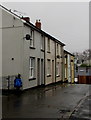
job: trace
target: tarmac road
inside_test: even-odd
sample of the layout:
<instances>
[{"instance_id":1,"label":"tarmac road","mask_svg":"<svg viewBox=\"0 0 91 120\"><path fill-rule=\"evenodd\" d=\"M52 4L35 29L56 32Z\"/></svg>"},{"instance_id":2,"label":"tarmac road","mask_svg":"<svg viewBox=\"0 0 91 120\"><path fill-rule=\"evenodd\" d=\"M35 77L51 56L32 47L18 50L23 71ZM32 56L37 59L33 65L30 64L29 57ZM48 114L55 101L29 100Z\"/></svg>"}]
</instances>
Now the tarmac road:
<instances>
[{"instance_id":1,"label":"tarmac road","mask_svg":"<svg viewBox=\"0 0 91 120\"><path fill-rule=\"evenodd\" d=\"M76 105L76 107L72 113L71 117L70 115L70 120L91 120L91 86L89 86L89 90L88 94L84 97L78 105L77 107Z\"/></svg>"},{"instance_id":2,"label":"tarmac road","mask_svg":"<svg viewBox=\"0 0 91 120\"><path fill-rule=\"evenodd\" d=\"M89 91L89 85L81 84L55 84L57 85L53 85L47 86L43 88L39 88L31 89L22 93L10 94L4 94L2 97L2 111L3 118L60 118L58 119L65 118L69 118L69 117L72 113L76 107L86 95Z\"/></svg>"}]
</instances>

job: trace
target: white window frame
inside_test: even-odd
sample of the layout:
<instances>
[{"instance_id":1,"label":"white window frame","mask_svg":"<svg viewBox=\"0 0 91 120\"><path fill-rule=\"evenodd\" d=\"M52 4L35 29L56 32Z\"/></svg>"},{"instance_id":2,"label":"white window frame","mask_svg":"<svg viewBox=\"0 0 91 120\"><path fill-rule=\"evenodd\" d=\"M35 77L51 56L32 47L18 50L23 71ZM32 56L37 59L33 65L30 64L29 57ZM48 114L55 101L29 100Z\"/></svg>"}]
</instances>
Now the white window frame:
<instances>
[{"instance_id":1,"label":"white window frame","mask_svg":"<svg viewBox=\"0 0 91 120\"><path fill-rule=\"evenodd\" d=\"M45 38L42 34L41 36L41 50L44 50L44 42Z\"/></svg>"},{"instance_id":2,"label":"white window frame","mask_svg":"<svg viewBox=\"0 0 91 120\"><path fill-rule=\"evenodd\" d=\"M34 30L31 30L31 38L30 43L30 47L34 47Z\"/></svg>"},{"instance_id":3,"label":"white window frame","mask_svg":"<svg viewBox=\"0 0 91 120\"><path fill-rule=\"evenodd\" d=\"M47 59L47 76L51 75L51 60L49 59Z\"/></svg>"},{"instance_id":4,"label":"white window frame","mask_svg":"<svg viewBox=\"0 0 91 120\"><path fill-rule=\"evenodd\" d=\"M62 46L60 46L60 54L62 57Z\"/></svg>"},{"instance_id":5,"label":"white window frame","mask_svg":"<svg viewBox=\"0 0 91 120\"><path fill-rule=\"evenodd\" d=\"M35 58L34 57L30 57L29 60L29 79L34 78L35 68ZM32 62L32 60L33 60L33 61Z\"/></svg>"},{"instance_id":6,"label":"white window frame","mask_svg":"<svg viewBox=\"0 0 91 120\"><path fill-rule=\"evenodd\" d=\"M47 44L47 51L50 52L50 42L51 42L49 38L48 37Z\"/></svg>"},{"instance_id":7,"label":"white window frame","mask_svg":"<svg viewBox=\"0 0 91 120\"><path fill-rule=\"evenodd\" d=\"M60 65L58 61L56 64L56 76L59 76L60 74Z\"/></svg>"},{"instance_id":8,"label":"white window frame","mask_svg":"<svg viewBox=\"0 0 91 120\"><path fill-rule=\"evenodd\" d=\"M67 68L65 66L65 78L67 78Z\"/></svg>"},{"instance_id":9,"label":"white window frame","mask_svg":"<svg viewBox=\"0 0 91 120\"><path fill-rule=\"evenodd\" d=\"M57 55L59 55L59 45L57 43Z\"/></svg>"},{"instance_id":10,"label":"white window frame","mask_svg":"<svg viewBox=\"0 0 91 120\"><path fill-rule=\"evenodd\" d=\"M67 64L67 63L66 59L68 58L65 58L65 64Z\"/></svg>"}]
</instances>

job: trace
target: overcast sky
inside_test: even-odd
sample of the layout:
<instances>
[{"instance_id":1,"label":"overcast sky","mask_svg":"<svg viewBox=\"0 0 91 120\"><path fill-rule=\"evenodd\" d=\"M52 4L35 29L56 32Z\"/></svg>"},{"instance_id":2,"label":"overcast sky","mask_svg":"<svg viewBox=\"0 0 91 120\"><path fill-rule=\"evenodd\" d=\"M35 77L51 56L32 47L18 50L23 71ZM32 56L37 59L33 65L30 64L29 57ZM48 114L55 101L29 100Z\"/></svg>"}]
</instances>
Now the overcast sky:
<instances>
[{"instance_id":1,"label":"overcast sky","mask_svg":"<svg viewBox=\"0 0 91 120\"><path fill-rule=\"evenodd\" d=\"M35 24L36 19L40 19L42 24L42 30L43 30L61 41L66 44L66 45L65 49L71 52L81 52L89 48L89 3L85 2L49 2L44 3L40 2L27 2L25 3L21 2L17 2L13 3L7 2L8 3L3 3L1 4L8 8L14 10L18 10L19 12L26 13L27 16L29 16L32 23Z\"/></svg>"}]
</instances>

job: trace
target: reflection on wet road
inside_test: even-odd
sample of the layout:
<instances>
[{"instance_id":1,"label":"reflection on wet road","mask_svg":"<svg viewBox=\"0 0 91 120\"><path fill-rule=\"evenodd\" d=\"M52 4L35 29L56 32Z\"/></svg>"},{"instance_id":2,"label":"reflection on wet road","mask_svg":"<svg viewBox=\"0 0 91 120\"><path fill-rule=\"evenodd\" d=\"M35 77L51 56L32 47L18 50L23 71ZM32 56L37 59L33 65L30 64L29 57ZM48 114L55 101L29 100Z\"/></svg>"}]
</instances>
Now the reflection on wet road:
<instances>
[{"instance_id":1,"label":"reflection on wet road","mask_svg":"<svg viewBox=\"0 0 91 120\"><path fill-rule=\"evenodd\" d=\"M6 118L63 118L68 117L74 109L75 107L79 102L86 94L89 90L89 85L82 85L78 84L76 85L66 84L60 85L62 84L58 84L54 86L48 86L44 88L41 88L31 89L22 93L11 94L7 95L3 95L3 100L2 98L3 104L2 102L3 110L3 117Z\"/></svg>"}]
</instances>

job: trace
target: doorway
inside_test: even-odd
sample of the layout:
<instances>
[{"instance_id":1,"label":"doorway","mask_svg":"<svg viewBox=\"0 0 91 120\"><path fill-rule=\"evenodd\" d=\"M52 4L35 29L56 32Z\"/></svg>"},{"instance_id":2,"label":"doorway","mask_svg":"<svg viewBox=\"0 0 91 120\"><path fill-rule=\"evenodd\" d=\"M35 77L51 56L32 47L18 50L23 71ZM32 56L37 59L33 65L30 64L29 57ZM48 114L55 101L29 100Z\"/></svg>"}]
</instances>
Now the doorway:
<instances>
[{"instance_id":1,"label":"doorway","mask_svg":"<svg viewBox=\"0 0 91 120\"><path fill-rule=\"evenodd\" d=\"M37 85L40 85L40 58L38 58L37 61Z\"/></svg>"},{"instance_id":2,"label":"doorway","mask_svg":"<svg viewBox=\"0 0 91 120\"><path fill-rule=\"evenodd\" d=\"M45 84L44 83L44 61L45 60L41 59L41 85Z\"/></svg>"},{"instance_id":3,"label":"doorway","mask_svg":"<svg viewBox=\"0 0 91 120\"><path fill-rule=\"evenodd\" d=\"M52 84L54 81L54 60L52 60Z\"/></svg>"}]
</instances>

